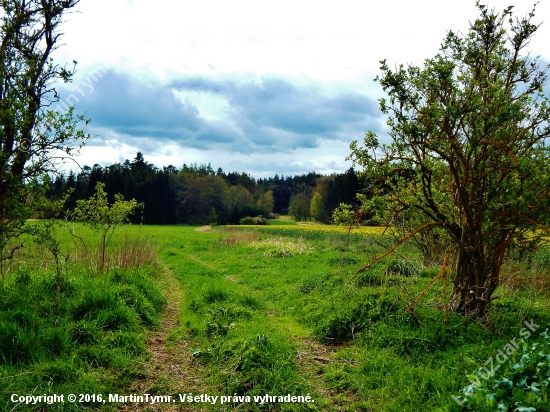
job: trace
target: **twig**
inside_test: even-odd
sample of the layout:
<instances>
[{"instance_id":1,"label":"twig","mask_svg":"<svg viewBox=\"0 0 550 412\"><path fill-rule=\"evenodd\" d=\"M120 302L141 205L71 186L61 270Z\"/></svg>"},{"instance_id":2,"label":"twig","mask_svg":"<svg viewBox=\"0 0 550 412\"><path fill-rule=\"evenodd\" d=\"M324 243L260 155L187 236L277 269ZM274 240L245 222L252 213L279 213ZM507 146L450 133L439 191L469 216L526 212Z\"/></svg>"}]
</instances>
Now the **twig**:
<instances>
[{"instance_id":1,"label":"twig","mask_svg":"<svg viewBox=\"0 0 550 412\"><path fill-rule=\"evenodd\" d=\"M36 373L33 371L29 372L26 372L15 375L3 377L0 377L0 379L7 379L16 377L28 374Z\"/></svg>"},{"instance_id":2,"label":"twig","mask_svg":"<svg viewBox=\"0 0 550 412\"><path fill-rule=\"evenodd\" d=\"M371 266L375 263L391 253L399 246L407 240L426 228L431 226L442 225L448 224L447 222L431 222L423 225L401 239L400 239L387 251L381 255L377 257L372 261L366 265L358 269L355 273L350 280L350 282L354 280L357 275Z\"/></svg>"},{"instance_id":3,"label":"twig","mask_svg":"<svg viewBox=\"0 0 550 412\"><path fill-rule=\"evenodd\" d=\"M349 364L353 366L356 366L358 363L354 361L350 361L345 359L332 359L321 357L315 356L311 359L316 360L324 363L335 362L344 362Z\"/></svg>"},{"instance_id":4,"label":"twig","mask_svg":"<svg viewBox=\"0 0 550 412\"><path fill-rule=\"evenodd\" d=\"M449 251L445 256L441 269L437 276L432 279L429 283L422 291L412 304L407 306L407 311L412 312L414 313L414 309L416 305L424 295L426 292L433 284L436 280L443 276L444 273L449 272L450 272L449 268L447 266L447 262L449 257L451 253L451 251Z\"/></svg>"}]
</instances>

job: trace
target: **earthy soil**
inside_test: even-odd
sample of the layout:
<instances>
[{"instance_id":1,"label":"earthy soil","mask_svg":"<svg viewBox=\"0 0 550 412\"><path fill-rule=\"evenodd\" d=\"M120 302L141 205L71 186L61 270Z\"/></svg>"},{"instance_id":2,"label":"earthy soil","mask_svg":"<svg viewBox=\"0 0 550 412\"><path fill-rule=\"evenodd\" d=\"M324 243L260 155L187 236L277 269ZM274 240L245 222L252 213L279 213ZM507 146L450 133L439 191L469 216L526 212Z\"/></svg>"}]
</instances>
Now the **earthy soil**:
<instances>
[{"instance_id":1,"label":"earthy soil","mask_svg":"<svg viewBox=\"0 0 550 412\"><path fill-rule=\"evenodd\" d=\"M152 412L163 411L200 411L204 409L194 408L179 403L178 394L192 393L197 394L205 393L203 383L207 377L206 372L193 358L187 349L188 343L169 338L170 333L179 326L179 319L181 299L183 294L179 282L170 271L166 271L162 284L167 300L167 304L163 311L159 326L150 332L146 345L149 355L148 361L144 363L143 368L144 379L135 381L125 394L143 395L147 393L153 395L170 395L177 400L172 405L168 404L148 405L136 403L126 403L120 407L119 411L148 411Z\"/></svg>"}]
</instances>

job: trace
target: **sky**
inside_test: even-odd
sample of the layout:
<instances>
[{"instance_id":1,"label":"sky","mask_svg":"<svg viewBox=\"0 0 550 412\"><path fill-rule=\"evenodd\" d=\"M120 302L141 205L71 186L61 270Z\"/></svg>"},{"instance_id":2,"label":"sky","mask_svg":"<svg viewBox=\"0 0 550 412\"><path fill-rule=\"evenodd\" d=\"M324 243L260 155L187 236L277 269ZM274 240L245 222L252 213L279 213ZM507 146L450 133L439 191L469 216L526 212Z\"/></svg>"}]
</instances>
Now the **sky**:
<instances>
[{"instance_id":1,"label":"sky","mask_svg":"<svg viewBox=\"0 0 550 412\"><path fill-rule=\"evenodd\" d=\"M251 0L81 0L72 13L67 14L61 28L64 37L53 56L56 63L78 61L77 72L72 83L57 88L61 96L60 109L73 103L77 112L92 120L86 128L94 137L87 142L77 160L80 165L108 165L134 158L138 150L144 154L145 160L159 167L171 165L180 168L184 163L211 164L214 169L245 172L256 178L316 172L326 174L343 172L351 166L349 144L371 130L379 134L382 141L387 133L385 119L378 109L378 99L385 95L374 79L379 72L380 60L386 59L391 67L401 64L422 65L424 59L435 56L448 30L467 32L468 24L479 15L474 0L409 0L364 1L288 0L271 1ZM529 47L532 54L550 62L550 22L544 23L544 16L550 16L550 0L541 0L537 7L535 21L543 23ZM517 1L492 0L488 5L498 11L515 3L515 13L522 17L532 10L534 1Z\"/></svg>"}]
</instances>

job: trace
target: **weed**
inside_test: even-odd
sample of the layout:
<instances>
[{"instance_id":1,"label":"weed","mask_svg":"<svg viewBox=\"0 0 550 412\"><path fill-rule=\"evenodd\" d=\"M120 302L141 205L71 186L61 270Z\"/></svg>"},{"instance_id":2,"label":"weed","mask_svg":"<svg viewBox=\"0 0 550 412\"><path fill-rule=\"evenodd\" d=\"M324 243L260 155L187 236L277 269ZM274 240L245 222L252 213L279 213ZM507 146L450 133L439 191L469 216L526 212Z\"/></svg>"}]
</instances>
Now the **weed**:
<instances>
[{"instance_id":1,"label":"weed","mask_svg":"<svg viewBox=\"0 0 550 412\"><path fill-rule=\"evenodd\" d=\"M133 332L120 332L118 333L111 333L107 335L105 339L105 343L107 347L115 348L119 348L123 350L127 355L133 357L145 354L146 351L144 343L144 338L142 334Z\"/></svg>"},{"instance_id":2,"label":"weed","mask_svg":"<svg viewBox=\"0 0 550 412\"><path fill-rule=\"evenodd\" d=\"M248 295L244 296L241 296L238 301L243 305L249 308L254 309L260 309L264 306L263 305L260 300L252 296Z\"/></svg>"},{"instance_id":3,"label":"weed","mask_svg":"<svg viewBox=\"0 0 550 412\"><path fill-rule=\"evenodd\" d=\"M319 280L316 276L309 275L303 279L298 287L298 291L299 291L305 294L309 293L313 291L317 288L319 281Z\"/></svg>"},{"instance_id":4,"label":"weed","mask_svg":"<svg viewBox=\"0 0 550 412\"><path fill-rule=\"evenodd\" d=\"M203 301L207 304L220 303L225 301L229 299L231 295L228 291L222 288L215 286L211 285L204 289L201 296Z\"/></svg>"},{"instance_id":5,"label":"weed","mask_svg":"<svg viewBox=\"0 0 550 412\"><path fill-rule=\"evenodd\" d=\"M290 257L305 254L311 254L313 250L313 246L305 243L301 236L296 242L283 239L282 237L274 238L276 237L270 237L270 238L252 243L251 246L263 251L263 257Z\"/></svg>"},{"instance_id":6,"label":"weed","mask_svg":"<svg viewBox=\"0 0 550 412\"><path fill-rule=\"evenodd\" d=\"M78 378L80 374L80 370L74 363L64 360L59 360L55 362L48 362L40 364L36 370L42 380L52 384L57 385L67 382L72 382Z\"/></svg>"},{"instance_id":7,"label":"weed","mask_svg":"<svg viewBox=\"0 0 550 412\"><path fill-rule=\"evenodd\" d=\"M74 343L83 344L94 344L98 342L100 338L101 332L99 327L95 321L90 321L82 320L73 324L69 332L71 337L71 339Z\"/></svg>"},{"instance_id":8,"label":"weed","mask_svg":"<svg viewBox=\"0 0 550 412\"><path fill-rule=\"evenodd\" d=\"M393 275L410 276L414 276L419 274L421 269L418 265L412 262L406 261L392 260L388 265L386 271L389 274Z\"/></svg>"}]
</instances>

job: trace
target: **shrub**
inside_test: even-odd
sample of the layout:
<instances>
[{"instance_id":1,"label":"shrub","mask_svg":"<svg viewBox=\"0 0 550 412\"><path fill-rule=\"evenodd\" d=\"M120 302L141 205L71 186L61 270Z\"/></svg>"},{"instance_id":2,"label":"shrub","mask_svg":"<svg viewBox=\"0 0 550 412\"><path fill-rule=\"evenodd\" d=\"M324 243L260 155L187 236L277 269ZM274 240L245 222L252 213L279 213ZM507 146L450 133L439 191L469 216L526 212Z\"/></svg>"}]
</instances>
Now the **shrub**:
<instances>
[{"instance_id":1,"label":"shrub","mask_svg":"<svg viewBox=\"0 0 550 412\"><path fill-rule=\"evenodd\" d=\"M253 225L254 223L254 219L252 217L248 216L243 218L242 217L239 221L239 224L242 225Z\"/></svg>"},{"instance_id":2,"label":"shrub","mask_svg":"<svg viewBox=\"0 0 550 412\"><path fill-rule=\"evenodd\" d=\"M266 219L261 216L256 216L258 217L254 217L253 220L255 225L267 225L268 223Z\"/></svg>"},{"instance_id":3,"label":"shrub","mask_svg":"<svg viewBox=\"0 0 550 412\"><path fill-rule=\"evenodd\" d=\"M487 368L482 368L469 377L471 382L456 399L463 403L460 409L455 401L449 406L448 411L460 410L477 411L481 412L498 410L531 412L538 411L550 411L548 404L550 400L550 333L546 329L535 342L528 343L522 340L517 341L520 347L509 355L509 359L491 370L487 371Z\"/></svg>"},{"instance_id":4,"label":"shrub","mask_svg":"<svg viewBox=\"0 0 550 412\"><path fill-rule=\"evenodd\" d=\"M248 216L240 219L239 222L240 225L267 225L268 221L260 215L259 216L253 217Z\"/></svg>"}]
</instances>

